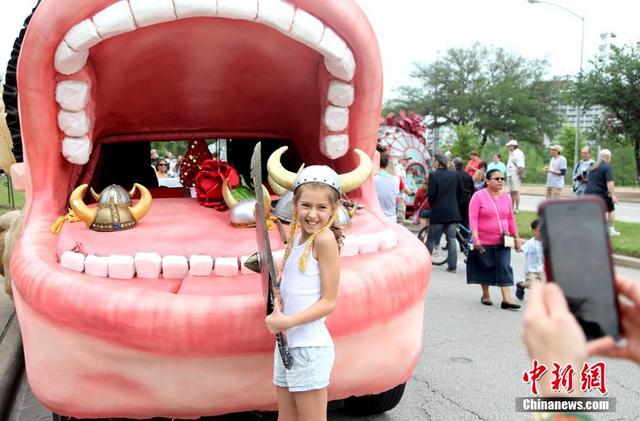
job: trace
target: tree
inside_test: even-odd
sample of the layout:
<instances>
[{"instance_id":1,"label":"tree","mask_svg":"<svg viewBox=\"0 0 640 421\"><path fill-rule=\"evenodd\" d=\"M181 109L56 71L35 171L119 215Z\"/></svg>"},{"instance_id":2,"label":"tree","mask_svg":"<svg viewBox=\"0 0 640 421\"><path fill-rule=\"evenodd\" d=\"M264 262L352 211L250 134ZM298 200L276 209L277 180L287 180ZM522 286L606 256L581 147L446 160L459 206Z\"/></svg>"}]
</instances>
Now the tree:
<instances>
[{"instance_id":1,"label":"tree","mask_svg":"<svg viewBox=\"0 0 640 421\"><path fill-rule=\"evenodd\" d=\"M449 125L459 126L469 124L479 132L481 137L479 148L482 149L489 139L514 136L521 140L541 143L543 133L555 131L559 121L555 108L559 93L557 81L545 82L542 78L546 66L545 62L525 59L502 49L491 49L475 44L470 49L452 48L442 57L432 63L416 65L411 76L419 81L420 87L404 86L397 89L401 97L386 104L385 110L389 111L400 108L416 110L419 114L432 116L430 127Z\"/></svg>"},{"instance_id":2,"label":"tree","mask_svg":"<svg viewBox=\"0 0 640 421\"><path fill-rule=\"evenodd\" d=\"M454 157L459 157L467 161L471 151L477 151L479 144L478 140L479 136L475 128L470 125L460 125L455 128L456 136L456 140L453 145L451 150Z\"/></svg>"},{"instance_id":3,"label":"tree","mask_svg":"<svg viewBox=\"0 0 640 421\"><path fill-rule=\"evenodd\" d=\"M567 160L568 171L567 172L571 174L575 165L574 160L575 142L575 138L576 128L573 126L566 126L566 125L561 128L557 141L563 148L562 154ZM581 148L587 145L585 132L580 132L579 146L580 150Z\"/></svg>"},{"instance_id":4,"label":"tree","mask_svg":"<svg viewBox=\"0 0 640 421\"><path fill-rule=\"evenodd\" d=\"M611 115L607 122L607 128L610 132L625 135L633 145L634 152L637 182L640 182L640 43L633 43L620 47L611 45L611 53L607 60L591 62L594 67L575 83L574 100L583 107L598 105L604 106Z\"/></svg>"}]
</instances>

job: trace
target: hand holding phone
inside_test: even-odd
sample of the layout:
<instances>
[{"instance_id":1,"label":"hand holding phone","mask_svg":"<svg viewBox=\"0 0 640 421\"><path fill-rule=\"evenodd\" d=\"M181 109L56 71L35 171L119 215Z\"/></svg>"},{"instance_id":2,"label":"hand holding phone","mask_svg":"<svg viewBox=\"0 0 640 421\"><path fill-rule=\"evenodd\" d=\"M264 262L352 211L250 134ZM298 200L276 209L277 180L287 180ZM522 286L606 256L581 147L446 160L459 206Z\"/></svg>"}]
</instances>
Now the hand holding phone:
<instances>
[{"instance_id":1,"label":"hand holding phone","mask_svg":"<svg viewBox=\"0 0 640 421\"><path fill-rule=\"evenodd\" d=\"M605 209L603 200L596 196L588 196L583 198L545 201L540 205L539 212L542 223L542 237L547 279L558 284L565 294L570 310L576 318L588 340L608 336L617 339L621 334L618 302L615 291L613 266L607 226L604 216Z\"/></svg>"}]
</instances>

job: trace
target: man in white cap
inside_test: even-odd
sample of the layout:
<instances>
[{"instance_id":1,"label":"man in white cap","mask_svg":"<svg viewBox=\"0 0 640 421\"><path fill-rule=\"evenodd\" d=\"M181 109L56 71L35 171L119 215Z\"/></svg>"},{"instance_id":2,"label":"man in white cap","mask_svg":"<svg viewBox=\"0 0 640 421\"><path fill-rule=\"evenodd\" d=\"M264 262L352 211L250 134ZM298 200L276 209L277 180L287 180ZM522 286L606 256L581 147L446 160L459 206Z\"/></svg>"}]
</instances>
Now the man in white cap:
<instances>
[{"instance_id":1,"label":"man in white cap","mask_svg":"<svg viewBox=\"0 0 640 421\"><path fill-rule=\"evenodd\" d=\"M513 205L514 213L518 213L520 201L520 196L519 192L525 169L525 155L519 148L519 144L515 139L511 139L506 145L509 150L509 154L507 166L507 171L509 183L509 189Z\"/></svg>"},{"instance_id":2,"label":"man in white cap","mask_svg":"<svg viewBox=\"0 0 640 421\"><path fill-rule=\"evenodd\" d=\"M549 147L551 158L549 165L544 167L544 171L547 172L546 191L546 198L548 199L561 197L563 188L565 183L564 179L567 169L567 159L561 154L563 149L562 146L556 144Z\"/></svg>"}]
</instances>

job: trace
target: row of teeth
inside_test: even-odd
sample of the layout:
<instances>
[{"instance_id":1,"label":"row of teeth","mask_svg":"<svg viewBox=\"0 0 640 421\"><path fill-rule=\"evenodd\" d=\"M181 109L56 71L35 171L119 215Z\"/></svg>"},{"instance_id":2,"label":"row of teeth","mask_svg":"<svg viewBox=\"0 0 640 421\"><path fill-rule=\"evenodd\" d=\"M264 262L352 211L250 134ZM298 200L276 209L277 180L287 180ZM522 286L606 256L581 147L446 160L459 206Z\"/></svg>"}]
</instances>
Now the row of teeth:
<instances>
[{"instance_id":1,"label":"row of teeth","mask_svg":"<svg viewBox=\"0 0 640 421\"><path fill-rule=\"evenodd\" d=\"M223 277L234 277L240 273L244 275L254 273L243 265L250 256L232 257L220 257L214 258L207 255L191 255L188 259L184 256L174 255L169 255L162 257L157 253L136 253L135 256L121 255L102 256L88 255L72 251L66 251L60 257L61 266L77 272L83 272L89 275L119 279L131 279L135 277L150 279L158 279L162 273L163 278L170 279L182 279L188 275L198 277L208 277L212 275ZM341 253L341 257L346 257L375 252L388 249L397 245L398 240L397 231L390 229L374 233L345 236ZM284 250L273 251L274 264L278 267L284 255Z\"/></svg>"},{"instance_id":2,"label":"row of teeth","mask_svg":"<svg viewBox=\"0 0 640 421\"><path fill-rule=\"evenodd\" d=\"M54 63L56 71L64 75L74 75L72 79L59 82L56 91L56 99L61 109L58 116L58 126L65 136L62 143L62 155L73 164L83 165L88 162L92 151L91 130L93 124L92 117L86 108L90 98L90 86L85 72L78 74L85 67L89 54L89 49L102 41L143 27L184 18L199 17L215 17L246 20L269 26L323 54L325 67L336 79L329 82L323 119L324 128L320 148L323 154L334 160L344 155L349 150L349 136L345 133L349 122L349 108L354 102L354 88L350 83L355 73L355 59L346 42L329 27L312 15L282 0L119 0L96 14L90 19L83 20L69 30L55 52Z\"/></svg>"}]
</instances>

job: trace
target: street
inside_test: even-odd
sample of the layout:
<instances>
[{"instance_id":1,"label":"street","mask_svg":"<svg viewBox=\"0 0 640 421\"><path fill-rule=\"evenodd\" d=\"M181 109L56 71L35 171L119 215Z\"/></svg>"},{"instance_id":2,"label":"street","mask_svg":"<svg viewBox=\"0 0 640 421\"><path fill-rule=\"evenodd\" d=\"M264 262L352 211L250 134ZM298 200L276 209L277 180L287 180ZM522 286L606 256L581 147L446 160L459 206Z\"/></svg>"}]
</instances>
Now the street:
<instances>
[{"instance_id":1,"label":"street","mask_svg":"<svg viewBox=\"0 0 640 421\"><path fill-rule=\"evenodd\" d=\"M640 223L640 203L621 202L615 205L616 221ZM527 195L521 195L520 209L528 211L537 211L538 204L545 200L545 196Z\"/></svg>"},{"instance_id":2,"label":"street","mask_svg":"<svg viewBox=\"0 0 640 421\"><path fill-rule=\"evenodd\" d=\"M424 331L424 350L412 377L408 382L403 399L395 409L385 414L367 418L354 418L338 413L331 413L328 419L336 421L363 419L378 421L435 420L531 420L530 414L515 413L515 398L531 396L529 386L521 380L522 372L532 369L521 338L522 313L499 309L500 294L497 288L492 289L494 307L480 305L480 287L466 285L463 263L459 262L457 274L447 273L444 267L434 267L426 299ZM638 419L640 415L640 368L629 362L607 360L606 382L609 396L617 399L617 412L604 414L597 419L605 420ZM23 379L8 421L25 421L48 420L51 415L34 398ZM274 414L239 414L211 419L220 420L275 420ZM523 276L524 254L514 254L512 264L516 278L520 280ZM616 274L640 281L640 270L618 267Z\"/></svg>"}]
</instances>

